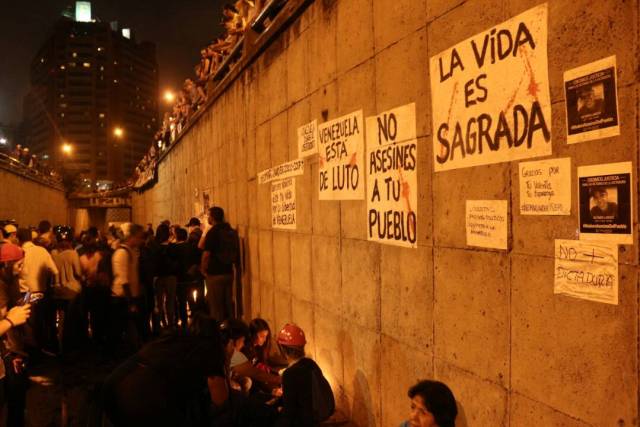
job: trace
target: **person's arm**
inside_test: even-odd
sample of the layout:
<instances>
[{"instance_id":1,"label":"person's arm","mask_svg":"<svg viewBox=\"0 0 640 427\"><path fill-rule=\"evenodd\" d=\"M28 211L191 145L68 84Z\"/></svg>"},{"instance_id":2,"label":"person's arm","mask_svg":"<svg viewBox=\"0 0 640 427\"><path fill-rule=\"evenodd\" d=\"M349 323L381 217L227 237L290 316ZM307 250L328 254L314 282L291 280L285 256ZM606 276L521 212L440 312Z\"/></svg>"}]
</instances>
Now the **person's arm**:
<instances>
[{"instance_id":1,"label":"person's arm","mask_svg":"<svg viewBox=\"0 0 640 427\"><path fill-rule=\"evenodd\" d=\"M280 376L268 373L256 367L249 361L248 361L233 367L232 370L235 373L240 376L248 377L255 381L263 383L273 387L278 387L283 382Z\"/></svg>"},{"instance_id":2,"label":"person's arm","mask_svg":"<svg viewBox=\"0 0 640 427\"><path fill-rule=\"evenodd\" d=\"M26 303L25 305L13 307L0 321L0 336L2 336L6 333L12 328L26 323L26 322L30 315L30 311L31 305Z\"/></svg>"},{"instance_id":3,"label":"person's arm","mask_svg":"<svg viewBox=\"0 0 640 427\"><path fill-rule=\"evenodd\" d=\"M229 391L227 387L227 383L225 377L216 376L208 377L207 382L210 395L212 402L217 406L223 406L227 402L229 395Z\"/></svg>"},{"instance_id":4,"label":"person's arm","mask_svg":"<svg viewBox=\"0 0 640 427\"><path fill-rule=\"evenodd\" d=\"M210 259L210 251L204 251L202 254L200 269L202 275L205 276L207 275L207 272Z\"/></svg>"},{"instance_id":5,"label":"person's arm","mask_svg":"<svg viewBox=\"0 0 640 427\"><path fill-rule=\"evenodd\" d=\"M45 258L45 264L46 268L50 271L52 275L57 276L59 275L59 271L54 261L52 256L47 251Z\"/></svg>"}]
</instances>

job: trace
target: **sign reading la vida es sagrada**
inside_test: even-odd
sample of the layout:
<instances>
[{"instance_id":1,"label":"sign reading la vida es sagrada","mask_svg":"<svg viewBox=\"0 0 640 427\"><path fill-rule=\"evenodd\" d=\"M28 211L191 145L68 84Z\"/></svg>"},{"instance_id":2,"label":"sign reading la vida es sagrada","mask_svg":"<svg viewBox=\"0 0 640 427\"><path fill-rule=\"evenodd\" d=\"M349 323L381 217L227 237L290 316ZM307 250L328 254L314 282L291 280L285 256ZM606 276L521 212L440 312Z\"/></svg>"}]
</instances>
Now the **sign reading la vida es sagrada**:
<instances>
[{"instance_id":1,"label":"sign reading la vida es sagrada","mask_svg":"<svg viewBox=\"0 0 640 427\"><path fill-rule=\"evenodd\" d=\"M470 38L430 58L430 69L433 112L433 143L434 171L441 171L548 155L552 153L551 136L551 112L547 58L547 4L545 3Z\"/></svg>"}]
</instances>

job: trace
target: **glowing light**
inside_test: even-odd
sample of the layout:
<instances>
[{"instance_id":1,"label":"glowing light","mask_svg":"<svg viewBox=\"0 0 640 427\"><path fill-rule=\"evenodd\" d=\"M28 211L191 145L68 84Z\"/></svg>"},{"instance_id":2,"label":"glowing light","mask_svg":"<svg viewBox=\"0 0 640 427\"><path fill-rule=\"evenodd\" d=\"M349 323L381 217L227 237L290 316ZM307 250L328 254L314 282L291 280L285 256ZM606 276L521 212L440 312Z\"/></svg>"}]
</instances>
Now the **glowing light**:
<instances>
[{"instance_id":1,"label":"glowing light","mask_svg":"<svg viewBox=\"0 0 640 427\"><path fill-rule=\"evenodd\" d=\"M68 143L64 143L62 146L62 152L67 155L70 155L73 151L73 147L72 145Z\"/></svg>"},{"instance_id":2,"label":"glowing light","mask_svg":"<svg viewBox=\"0 0 640 427\"><path fill-rule=\"evenodd\" d=\"M87 1L76 1L75 10L75 18L77 22L92 22L91 9L91 2Z\"/></svg>"},{"instance_id":3,"label":"glowing light","mask_svg":"<svg viewBox=\"0 0 640 427\"><path fill-rule=\"evenodd\" d=\"M131 32L129 28L123 28L122 30L122 34L124 38L130 39L131 37Z\"/></svg>"},{"instance_id":4,"label":"glowing light","mask_svg":"<svg viewBox=\"0 0 640 427\"><path fill-rule=\"evenodd\" d=\"M0 140L0 145L3 145L7 144L7 139L3 137L1 137Z\"/></svg>"},{"instance_id":5,"label":"glowing light","mask_svg":"<svg viewBox=\"0 0 640 427\"><path fill-rule=\"evenodd\" d=\"M124 134L124 130L123 129L119 127L115 127L113 132L114 136L118 138L122 138Z\"/></svg>"},{"instance_id":6,"label":"glowing light","mask_svg":"<svg viewBox=\"0 0 640 427\"><path fill-rule=\"evenodd\" d=\"M175 94L174 92L170 90L166 90L164 93L164 97L163 95L165 101L170 104L174 102L175 98Z\"/></svg>"},{"instance_id":7,"label":"glowing light","mask_svg":"<svg viewBox=\"0 0 640 427\"><path fill-rule=\"evenodd\" d=\"M198 294L197 290L193 290L193 300L195 301L197 300L197 296Z\"/></svg>"}]
</instances>

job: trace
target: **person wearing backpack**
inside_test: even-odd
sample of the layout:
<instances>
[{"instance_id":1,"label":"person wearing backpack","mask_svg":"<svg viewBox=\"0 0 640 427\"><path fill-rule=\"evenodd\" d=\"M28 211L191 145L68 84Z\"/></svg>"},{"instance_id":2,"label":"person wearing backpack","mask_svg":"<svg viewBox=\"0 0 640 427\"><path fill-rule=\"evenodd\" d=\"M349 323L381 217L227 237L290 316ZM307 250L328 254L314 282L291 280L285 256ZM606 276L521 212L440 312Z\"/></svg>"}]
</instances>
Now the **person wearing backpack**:
<instances>
[{"instance_id":1,"label":"person wearing backpack","mask_svg":"<svg viewBox=\"0 0 640 427\"><path fill-rule=\"evenodd\" d=\"M214 205L209 212L209 222L212 226L205 237L204 250L201 261L201 273L205 276L206 296L210 316L219 320L235 317L233 306L233 291L234 267L239 269L239 241L237 232L225 221L223 209Z\"/></svg>"},{"instance_id":2,"label":"person wearing backpack","mask_svg":"<svg viewBox=\"0 0 640 427\"><path fill-rule=\"evenodd\" d=\"M286 324L280 331L277 337L277 342L281 352L287 358L288 366L282 374L282 395L281 412L275 424L276 427L314 427L331 417L335 409L335 402L332 389L316 362L309 358L305 357L306 338L303 330L295 324Z\"/></svg>"}]
</instances>

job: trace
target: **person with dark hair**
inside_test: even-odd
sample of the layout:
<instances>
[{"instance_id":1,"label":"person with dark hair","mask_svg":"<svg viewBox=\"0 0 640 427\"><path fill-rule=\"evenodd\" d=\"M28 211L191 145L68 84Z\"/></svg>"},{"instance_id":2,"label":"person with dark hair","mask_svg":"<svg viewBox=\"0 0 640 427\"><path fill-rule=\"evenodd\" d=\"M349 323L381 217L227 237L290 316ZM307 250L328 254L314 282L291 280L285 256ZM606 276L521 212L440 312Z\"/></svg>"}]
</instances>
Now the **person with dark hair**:
<instances>
[{"instance_id":1,"label":"person with dark hair","mask_svg":"<svg viewBox=\"0 0 640 427\"><path fill-rule=\"evenodd\" d=\"M72 234L68 229L59 229L56 234L57 247L51 253L59 272L57 283L53 290L57 303L63 314L61 325L62 349L66 351L75 349L82 339L82 335L87 328L82 318L82 302L81 297L82 287L81 283L82 273L78 254L73 248L71 240Z\"/></svg>"},{"instance_id":2,"label":"person with dark hair","mask_svg":"<svg viewBox=\"0 0 640 427\"><path fill-rule=\"evenodd\" d=\"M282 409L275 425L279 427L309 427L316 426L330 417L335 409L335 402L332 390L321 369L312 359L305 357L306 338L302 329L294 324L286 324L280 331L277 337L277 342L281 352L287 359L288 367L282 375Z\"/></svg>"},{"instance_id":3,"label":"person with dark hair","mask_svg":"<svg viewBox=\"0 0 640 427\"><path fill-rule=\"evenodd\" d=\"M59 271L49 252L43 247L35 245L32 241L32 235L31 230L24 228L19 228L17 234L25 255L19 277L20 291L23 295L28 292L41 298L38 303L34 305L28 325L31 329L34 342L30 343L35 349L50 353L55 351L55 326L53 316L54 312L50 292L50 283L56 281Z\"/></svg>"},{"instance_id":4,"label":"person with dark hair","mask_svg":"<svg viewBox=\"0 0 640 427\"><path fill-rule=\"evenodd\" d=\"M205 238L204 250L201 262L201 273L205 276L206 296L210 313L213 317L221 319L235 317L235 312L233 304L233 291L234 267L238 269L240 265L239 261L240 255L238 234L225 220L223 209L214 205L209 212L209 222L212 226Z\"/></svg>"},{"instance_id":5,"label":"person with dark hair","mask_svg":"<svg viewBox=\"0 0 640 427\"><path fill-rule=\"evenodd\" d=\"M160 321L160 326L173 328L176 324L176 295L177 277L179 266L178 256L175 244L170 243L170 227L162 222L157 228L155 238L158 247L158 251L156 259L157 265L155 282L156 308Z\"/></svg>"},{"instance_id":6,"label":"person with dark hair","mask_svg":"<svg viewBox=\"0 0 640 427\"><path fill-rule=\"evenodd\" d=\"M106 343L107 318L110 292L109 284L109 275L105 268L106 255L99 249L98 242L88 233L83 242L84 253L79 258L80 266L84 283L83 289L86 306L86 312L91 328L92 339L97 343L103 345Z\"/></svg>"},{"instance_id":7,"label":"person with dark hair","mask_svg":"<svg viewBox=\"0 0 640 427\"><path fill-rule=\"evenodd\" d=\"M48 250L54 249L56 244L55 239L54 232L52 231L52 227L51 223L47 220L42 220L39 224L36 231L37 231L38 235L36 239L34 239L34 244L44 247Z\"/></svg>"},{"instance_id":8,"label":"person with dark hair","mask_svg":"<svg viewBox=\"0 0 640 427\"><path fill-rule=\"evenodd\" d=\"M113 371L105 381L103 388L103 403L107 416L116 427L137 426L195 426L208 425L207 420L210 401L218 408L225 408L228 403L229 392L226 377L224 342L215 319L198 313L193 319L188 332L176 331L146 345L137 353Z\"/></svg>"},{"instance_id":9,"label":"person with dark hair","mask_svg":"<svg viewBox=\"0 0 640 427\"><path fill-rule=\"evenodd\" d=\"M254 318L249 325L249 339L242 351L245 355L253 364L255 366L267 372L272 372L272 371L268 364L271 350L271 332L268 324L263 318Z\"/></svg>"},{"instance_id":10,"label":"person with dark hair","mask_svg":"<svg viewBox=\"0 0 640 427\"><path fill-rule=\"evenodd\" d=\"M441 382L429 380L423 380L411 387L408 392L408 396L411 400L411 413L409 419L401 424L401 427L455 427L455 420L458 412L455 398L448 386Z\"/></svg>"},{"instance_id":11,"label":"person with dark hair","mask_svg":"<svg viewBox=\"0 0 640 427\"><path fill-rule=\"evenodd\" d=\"M618 212L618 204L612 201L609 201L607 188L600 186L601 187L596 187L591 190L591 197L593 201L593 206L590 210L590 213L592 220L611 219L616 219Z\"/></svg>"},{"instance_id":12,"label":"person with dark hair","mask_svg":"<svg viewBox=\"0 0 640 427\"><path fill-rule=\"evenodd\" d=\"M131 223L127 230L127 234L123 236L124 240L114 252L111 259L113 279L111 285L110 316L110 336L111 350L115 351L121 342L124 333L127 332L127 343L130 348L137 349L140 344L143 316L144 297L139 278L139 249L144 240L144 229L139 225Z\"/></svg>"},{"instance_id":13,"label":"person with dark hair","mask_svg":"<svg viewBox=\"0 0 640 427\"><path fill-rule=\"evenodd\" d=\"M243 321L235 320L241 333L237 338L235 342L235 347L230 362L230 366L232 377L236 380L243 392L248 393L254 383L259 384L270 391L280 387L281 383L281 377L273 373L269 370L264 370L255 366L252 362L242 351L246 346L246 339L249 337L250 329Z\"/></svg>"},{"instance_id":14,"label":"person with dark hair","mask_svg":"<svg viewBox=\"0 0 640 427\"><path fill-rule=\"evenodd\" d=\"M177 281L176 290L178 314L182 327L186 327L188 321L187 314L187 307L188 293L192 283L198 277L191 274L195 272L191 263L193 258L191 254L192 250L192 246L187 241L188 234L186 229L179 227L175 229L176 235L175 251L178 261ZM197 262L195 268L197 274Z\"/></svg>"}]
</instances>

